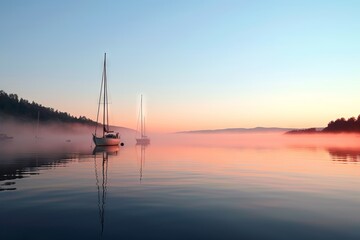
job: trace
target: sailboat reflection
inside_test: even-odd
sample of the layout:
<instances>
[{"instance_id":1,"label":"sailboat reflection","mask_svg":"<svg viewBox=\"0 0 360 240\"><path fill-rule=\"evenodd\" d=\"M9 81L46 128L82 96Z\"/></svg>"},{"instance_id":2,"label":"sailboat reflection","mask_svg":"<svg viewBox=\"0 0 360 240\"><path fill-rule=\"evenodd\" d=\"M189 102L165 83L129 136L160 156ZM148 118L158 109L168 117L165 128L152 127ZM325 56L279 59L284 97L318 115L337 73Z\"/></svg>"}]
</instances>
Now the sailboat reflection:
<instances>
[{"instance_id":1,"label":"sailboat reflection","mask_svg":"<svg viewBox=\"0 0 360 240\"><path fill-rule=\"evenodd\" d=\"M93 155L95 155L101 153L107 153L109 155L117 155L119 151L120 147L118 146L96 146L93 150Z\"/></svg>"},{"instance_id":2,"label":"sailboat reflection","mask_svg":"<svg viewBox=\"0 0 360 240\"><path fill-rule=\"evenodd\" d=\"M139 168L140 183L141 183L143 175L143 167L145 167L145 152L147 151L145 151L148 144L137 144L136 147L140 146L140 170Z\"/></svg>"},{"instance_id":3,"label":"sailboat reflection","mask_svg":"<svg viewBox=\"0 0 360 240\"><path fill-rule=\"evenodd\" d=\"M109 155L117 155L119 148L119 146L104 146L102 147L95 147L93 151L94 159L94 163L96 182L97 189L98 195L98 203L99 217L101 228L101 235L103 234L104 230L105 212L105 208L107 191L108 169L108 159ZM101 164L98 163L97 157L98 155L102 157L102 159ZM99 166L97 165L101 165L101 169L99 170L98 171Z\"/></svg>"}]
</instances>

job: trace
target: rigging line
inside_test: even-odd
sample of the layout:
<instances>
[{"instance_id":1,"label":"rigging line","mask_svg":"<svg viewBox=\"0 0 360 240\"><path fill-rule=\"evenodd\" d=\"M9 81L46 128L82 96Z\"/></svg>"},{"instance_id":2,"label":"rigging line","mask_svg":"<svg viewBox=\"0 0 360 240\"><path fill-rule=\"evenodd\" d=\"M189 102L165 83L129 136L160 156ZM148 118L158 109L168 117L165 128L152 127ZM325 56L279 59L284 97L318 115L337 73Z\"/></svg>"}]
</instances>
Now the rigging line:
<instances>
[{"instance_id":1,"label":"rigging line","mask_svg":"<svg viewBox=\"0 0 360 240\"><path fill-rule=\"evenodd\" d=\"M103 105L103 138L105 135L105 122L106 106L106 52L104 55L104 67L103 65L104 73L104 97L103 102L104 100Z\"/></svg>"},{"instance_id":2,"label":"rigging line","mask_svg":"<svg viewBox=\"0 0 360 240\"><path fill-rule=\"evenodd\" d=\"M104 70L103 68L102 78L100 92L98 104L97 116L96 121L95 132L95 136L96 134L98 125L98 121L100 109L101 102L101 98L103 86L104 76Z\"/></svg>"},{"instance_id":3,"label":"rigging line","mask_svg":"<svg viewBox=\"0 0 360 240\"><path fill-rule=\"evenodd\" d=\"M107 127L109 131L110 124L110 120L114 118L112 118L113 115L111 110L112 100L111 95L111 91L108 90L110 85L108 81L106 81L106 93L107 97L106 95L107 102L106 107L107 105Z\"/></svg>"},{"instance_id":4,"label":"rigging line","mask_svg":"<svg viewBox=\"0 0 360 240\"><path fill-rule=\"evenodd\" d=\"M110 103L108 98L107 108L108 106L108 120L109 118L108 123L108 131L110 128L109 129L110 124L109 126L109 120L113 119L113 117L111 116L113 116L112 112L113 112L111 109L112 105L111 107L112 104L110 100Z\"/></svg>"},{"instance_id":5,"label":"rigging line","mask_svg":"<svg viewBox=\"0 0 360 240\"><path fill-rule=\"evenodd\" d=\"M109 132L110 128L110 120L111 120L113 115L112 115L110 110L108 109L112 107L110 105L112 104L111 91L107 90L109 89L109 83L107 77L107 64L106 64L105 68L106 68L106 86L105 90L106 98L106 127ZM105 61L107 62L107 60Z\"/></svg>"},{"instance_id":6,"label":"rigging line","mask_svg":"<svg viewBox=\"0 0 360 240\"><path fill-rule=\"evenodd\" d=\"M108 88L107 77L107 73L106 76L106 89L105 87L106 95L106 101L107 99L106 106L106 116L107 120L106 118L107 131L109 131L109 119L108 112L109 114L108 105L109 105L108 100Z\"/></svg>"}]
</instances>

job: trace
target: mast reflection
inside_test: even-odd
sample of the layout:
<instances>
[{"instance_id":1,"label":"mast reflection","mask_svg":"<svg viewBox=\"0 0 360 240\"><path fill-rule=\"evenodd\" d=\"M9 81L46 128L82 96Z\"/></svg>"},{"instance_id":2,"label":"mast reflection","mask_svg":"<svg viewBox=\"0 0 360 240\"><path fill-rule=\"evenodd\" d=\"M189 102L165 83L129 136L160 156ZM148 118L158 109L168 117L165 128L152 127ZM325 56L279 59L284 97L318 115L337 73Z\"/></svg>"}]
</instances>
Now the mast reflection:
<instances>
[{"instance_id":1,"label":"mast reflection","mask_svg":"<svg viewBox=\"0 0 360 240\"><path fill-rule=\"evenodd\" d=\"M136 147L140 147L140 162L139 177L140 183L141 183L143 175L143 169L145 166L145 162L146 148L148 144L136 144Z\"/></svg>"},{"instance_id":2,"label":"mast reflection","mask_svg":"<svg viewBox=\"0 0 360 240\"><path fill-rule=\"evenodd\" d=\"M108 159L109 155L117 155L119 148L118 146L108 146L106 147L95 147L93 151L94 159L94 163L96 182L97 189L98 195L98 206L99 218L101 229L101 236L104 232L105 212L106 198L107 192L108 170ZM100 164L98 163L97 156L101 162ZM98 167L99 164L102 168L98 170L99 166Z\"/></svg>"}]
</instances>

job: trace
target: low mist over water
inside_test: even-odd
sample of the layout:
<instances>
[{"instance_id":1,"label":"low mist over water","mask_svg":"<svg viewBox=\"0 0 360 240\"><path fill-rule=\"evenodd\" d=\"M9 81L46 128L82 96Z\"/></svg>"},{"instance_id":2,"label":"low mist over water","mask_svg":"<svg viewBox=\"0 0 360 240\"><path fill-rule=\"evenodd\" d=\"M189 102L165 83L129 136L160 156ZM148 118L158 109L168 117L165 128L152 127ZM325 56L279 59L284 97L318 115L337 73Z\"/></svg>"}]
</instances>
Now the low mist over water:
<instances>
[{"instance_id":1,"label":"low mist over water","mask_svg":"<svg viewBox=\"0 0 360 240\"><path fill-rule=\"evenodd\" d=\"M291 136L279 133L234 134L152 134L150 146L135 146L135 132L122 133L125 145L105 148L95 147L91 140L91 129L73 126L77 131L64 132L55 130L44 131L38 140L32 139L31 134L22 140L18 134L12 142L2 142L0 149L0 206L7 206L0 209L0 231L4 239L110 239L118 238L139 239L241 239L360 239L360 212L360 177L359 172L360 140L359 135L330 135L326 134Z\"/></svg>"}]
</instances>

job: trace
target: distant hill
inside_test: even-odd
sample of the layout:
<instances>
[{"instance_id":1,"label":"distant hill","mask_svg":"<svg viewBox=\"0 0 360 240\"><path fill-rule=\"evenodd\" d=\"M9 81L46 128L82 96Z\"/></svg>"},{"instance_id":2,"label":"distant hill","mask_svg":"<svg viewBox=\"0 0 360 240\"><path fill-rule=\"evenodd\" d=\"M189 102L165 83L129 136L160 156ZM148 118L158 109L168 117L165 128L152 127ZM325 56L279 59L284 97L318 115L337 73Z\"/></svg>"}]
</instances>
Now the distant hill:
<instances>
[{"instance_id":1,"label":"distant hill","mask_svg":"<svg viewBox=\"0 0 360 240\"><path fill-rule=\"evenodd\" d=\"M273 132L285 132L290 131L295 129L291 128L286 128L268 127L270 128L264 127L256 127L254 128L228 128L224 129L204 130L200 130L186 131L176 132L179 133L192 133L205 134L224 133L254 133Z\"/></svg>"},{"instance_id":2,"label":"distant hill","mask_svg":"<svg viewBox=\"0 0 360 240\"><path fill-rule=\"evenodd\" d=\"M68 113L59 111L52 108L43 106L40 104L33 102L30 103L27 99L20 98L15 94L8 94L1 90L0 91L0 114L3 119L10 118L14 118L18 121L38 120L38 112L40 115L39 122L51 122L74 123L78 123L90 125L94 125L97 123L84 116L75 117Z\"/></svg>"}]
</instances>

